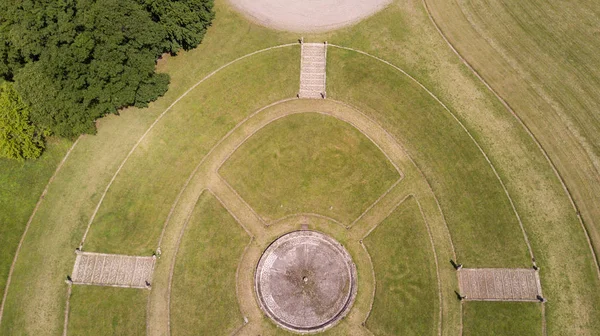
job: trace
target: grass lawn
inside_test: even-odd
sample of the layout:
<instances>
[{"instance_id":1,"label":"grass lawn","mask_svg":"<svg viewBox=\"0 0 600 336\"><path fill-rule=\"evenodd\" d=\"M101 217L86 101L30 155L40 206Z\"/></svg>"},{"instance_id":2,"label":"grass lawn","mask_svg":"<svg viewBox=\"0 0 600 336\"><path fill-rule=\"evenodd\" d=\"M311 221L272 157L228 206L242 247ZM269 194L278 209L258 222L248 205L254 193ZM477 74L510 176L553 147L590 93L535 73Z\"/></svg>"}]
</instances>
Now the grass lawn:
<instances>
[{"instance_id":1,"label":"grass lawn","mask_svg":"<svg viewBox=\"0 0 600 336\"><path fill-rule=\"evenodd\" d=\"M513 267L530 265L527 250L518 222L507 197L485 158L468 135L442 106L407 77L389 66L365 56L331 47L328 62L328 93L331 98L348 102L374 117L403 143L407 151L421 168L438 196L457 250L458 259L469 267Z\"/></svg>"},{"instance_id":2,"label":"grass lawn","mask_svg":"<svg viewBox=\"0 0 600 336\"><path fill-rule=\"evenodd\" d=\"M106 197L91 228L86 249L97 251L131 254L151 254L157 243L159 235L172 204L186 180L198 163L223 136L246 116L270 102L294 96L297 90L297 78L299 71L299 46L265 52L226 68L202 84L176 105L152 131L124 167Z\"/></svg>"},{"instance_id":3,"label":"grass lawn","mask_svg":"<svg viewBox=\"0 0 600 336\"><path fill-rule=\"evenodd\" d=\"M201 196L190 219L178 253L174 276L171 303L171 331L177 335L229 335L244 324L236 296L236 272L238 264L249 238L243 229L211 193L205 191Z\"/></svg>"},{"instance_id":4,"label":"grass lawn","mask_svg":"<svg viewBox=\"0 0 600 336\"><path fill-rule=\"evenodd\" d=\"M549 301L546 307L548 334L591 334L600 329L600 287L583 233L558 180L534 143L518 123L447 47L429 20L421 0L397 1L381 12L355 26L324 34L305 34L306 41L325 41L369 51L403 68L434 92L463 122L497 168L523 220L541 269L542 286ZM229 8L226 1L216 1L216 18L203 43L196 49L160 59L158 69L171 75L170 91L147 109L127 109L98 121L98 135L83 137L51 186L25 240L8 295L0 335L61 335L66 288L64 278L73 268L74 250L102 193L125 156L158 115L201 78L235 58L263 48L296 41L298 34L271 31L247 22ZM329 47L328 97L354 105L396 136L432 185L455 243L459 259L466 267L531 266L518 222L507 197L485 158L458 123L417 85L392 68L364 56ZM255 110L278 99L293 97L298 89L299 48L295 46L253 56L229 67L195 89L163 118L132 155L110 189L93 225L85 249L107 252L150 254L171 205L187 176L204 155L234 125ZM586 76L594 77L597 69L581 75L583 84L565 76L564 86L572 86L555 106L537 93L540 88L560 95L560 86L546 87L531 78L529 84L494 54L484 54L489 46L465 29L453 35L484 59L476 64L525 119L554 159L574 194L588 226L600 216L600 188L589 153L596 153L577 144L577 128L586 136L596 127L592 119L597 85ZM187 265L210 263L198 256L213 255L230 260L214 274L230 274L241 253L215 247L213 240L230 246L216 220L233 221L212 197L204 195L199 204L208 213L196 212L194 220L213 215L213 226L190 225L184 243L203 253L180 255L174 285L188 281L207 286L216 284ZM483 305L465 303L465 333L486 334L488 325L499 333L535 334L541 330L537 306ZM19 228L5 236L0 225L0 243L7 241L7 255L0 257L0 273L12 260L12 254L36 199L57 163L49 163L37 181L28 172L13 180L12 169L1 170L0 182L13 188L1 200L28 199L15 207L21 215L9 216ZM99 335L105 331L87 327L93 306L114 303L120 313L135 306L134 314L145 313L145 299L136 298L130 308L118 296L86 303L77 292L99 288L74 288L71 329ZM535 1L530 4L504 4L512 17L527 31L529 22L557 23L565 29L587 15L572 9L556 12L569 14L561 21L540 14L529 21L521 18L535 8L549 9ZM187 303L188 296L201 295L190 286L174 290L173 330L197 332L185 323L199 323L195 304ZM214 315L202 315L229 331L242 324L232 284L226 287L229 310L213 309ZM261 169L257 156L272 164L274 151L291 138L282 130L270 134L281 139L281 143L264 145L269 152L256 152L247 165ZM347 204L348 213L357 212L363 196L323 197L319 206L328 210L333 202ZM459 0L469 14L491 26L496 18L486 16L484 5L499 6L497 0L478 5ZM367 323L393 335L398 327L385 312L373 314ZM420 235L414 242L423 264L431 266L426 234L411 230L397 235ZM439 0L426 0L440 5L447 20L464 19L458 7ZM552 109L572 101L582 115L570 120ZM342 144L356 138L341 131L333 134L315 133L308 143L314 147L316 139L336 136ZM11 183L20 179L36 184L35 198ZM392 239L378 232L396 228L384 223L366 239ZM389 218L418 216L418 212L403 208ZM568 62L553 63L542 57L533 70ZM513 313L525 316L523 323L506 325ZM395 249L381 249L381 259L404 248L390 243ZM143 318L131 316L134 335ZM430 317L423 326L435 332L436 322ZM438 209L434 206L424 209L426 218L430 218ZM278 212L276 205L261 200L258 204ZM286 192L300 202L306 201L295 190ZM593 12L594 4L585 2L580 10ZM580 62L597 57L583 51ZM330 333L344 334L343 322ZM267 129L250 139L249 145L266 134ZM384 261L388 269L403 258ZM314 148L321 155L335 147ZM113 316L108 314L105 327L111 329ZM528 49L520 55L535 55L539 50ZM253 192L272 197L256 185ZM436 279L425 275L414 282ZM437 296L425 303L437 306ZM198 296L201 304L215 304ZM326 125L314 123L313 127L324 130ZM234 169L251 171L237 163ZM516 31L493 38L511 37ZM384 277L377 285L391 281ZM558 50L554 57L568 53ZM237 249L246 242L241 237ZM213 329L204 334L221 332Z\"/></svg>"},{"instance_id":5,"label":"grass lawn","mask_svg":"<svg viewBox=\"0 0 600 336\"><path fill-rule=\"evenodd\" d=\"M396 181L400 178L399 173L375 144L352 126L335 118L316 113L292 115L276 121L263 128L240 147L224 165L220 171L223 176L240 194L249 204L268 220L275 220L285 216L297 213L316 213L333 218L348 225L355 219Z\"/></svg>"},{"instance_id":6,"label":"grass lawn","mask_svg":"<svg viewBox=\"0 0 600 336\"><path fill-rule=\"evenodd\" d=\"M463 306L463 335L468 336L492 335L499 336L526 335L531 336L538 335L542 335L542 324L541 305L536 303L524 302L466 302Z\"/></svg>"},{"instance_id":7,"label":"grass lawn","mask_svg":"<svg viewBox=\"0 0 600 336\"><path fill-rule=\"evenodd\" d=\"M598 112L600 104L600 41L597 36L597 26L600 3L596 1L563 2L554 0L512 1L460 1L453 3L442 0L427 0L432 13L445 35L463 56L510 105L535 135L549 155L564 179L580 211L594 244L596 251L600 251L600 116Z\"/></svg>"},{"instance_id":8,"label":"grass lawn","mask_svg":"<svg viewBox=\"0 0 600 336\"><path fill-rule=\"evenodd\" d=\"M199 47L187 52L182 52L176 57L165 55L158 65L158 69L171 75L169 90L164 96L144 109L131 108L121 111L119 116L111 115L97 121L98 133L93 136L86 136L80 141L51 187L31 225L13 275L0 328L0 335L28 334L32 335L47 334L57 335L62 333L66 287L64 277L71 272L75 257L73 250L78 245L90 217L104 189L118 167L132 147L157 117L161 113L192 85L219 67L245 54L271 46L295 41L296 34L277 33L250 23L234 12L223 2L217 0L215 7L217 15L207 35ZM299 53L295 53L298 63L280 65L299 68ZM297 83L297 76L291 80ZM41 187L47 182L47 177Z\"/></svg>"},{"instance_id":9,"label":"grass lawn","mask_svg":"<svg viewBox=\"0 0 600 336\"><path fill-rule=\"evenodd\" d=\"M377 335L437 335L438 330L437 323L439 317L438 290L433 252L424 221L414 198L409 198L363 240L372 258L376 281L376 289L373 307L366 324L367 328Z\"/></svg>"},{"instance_id":10,"label":"grass lawn","mask_svg":"<svg viewBox=\"0 0 600 336\"><path fill-rule=\"evenodd\" d=\"M43 155L36 160L29 160L22 162L0 158L0 282L0 298L3 296L10 266L27 222L44 188L71 145L71 141L55 138L49 138Z\"/></svg>"},{"instance_id":11,"label":"grass lawn","mask_svg":"<svg viewBox=\"0 0 600 336\"><path fill-rule=\"evenodd\" d=\"M233 127L254 111L271 102L296 96L299 69L299 46L293 46L262 53L234 64L220 72L199 86L175 106L152 131L128 161L110 189L91 228L85 248L92 251L150 255L155 248L164 222L177 195L194 168L218 141Z\"/></svg>"},{"instance_id":12,"label":"grass lawn","mask_svg":"<svg viewBox=\"0 0 600 336\"><path fill-rule=\"evenodd\" d=\"M93 286L73 286L70 307L68 335L145 335L146 304L149 291L141 289L117 288Z\"/></svg>"}]
</instances>

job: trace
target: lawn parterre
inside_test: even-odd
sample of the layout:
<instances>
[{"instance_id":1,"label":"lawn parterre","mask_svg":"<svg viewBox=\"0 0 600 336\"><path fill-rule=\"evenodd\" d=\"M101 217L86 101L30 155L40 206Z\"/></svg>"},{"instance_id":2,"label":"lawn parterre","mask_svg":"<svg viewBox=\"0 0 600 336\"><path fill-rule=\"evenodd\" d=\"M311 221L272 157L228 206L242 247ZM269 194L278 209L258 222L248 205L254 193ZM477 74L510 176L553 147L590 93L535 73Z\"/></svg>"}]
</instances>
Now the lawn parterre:
<instances>
[{"instance_id":1,"label":"lawn parterre","mask_svg":"<svg viewBox=\"0 0 600 336\"><path fill-rule=\"evenodd\" d=\"M265 215L266 222L273 222L286 216L301 213L315 213L333 218L348 226L357 218L382 194L401 178L400 174L384 155L371 141L352 126L329 116L317 114L297 114L278 120L265 127L240 147L227 161L220 171L223 176L257 212Z\"/></svg>"},{"instance_id":2,"label":"lawn parterre","mask_svg":"<svg viewBox=\"0 0 600 336\"><path fill-rule=\"evenodd\" d=\"M398 285L398 261L423 263L422 274L413 280L426 288L413 303L424 301L418 323L410 319L412 312L400 313L413 331L454 335L463 327L466 333L478 334L492 316L503 316L491 324L500 333L540 331L544 319L548 330L556 334L591 333L598 328L600 284L586 238L557 177L531 137L485 86L460 62L437 33L420 1L398 2L356 26L325 34L312 34L304 38L364 50L404 69L407 73L367 55L330 46L328 50L327 101L296 100L300 59L298 44L254 54L220 70L172 105L186 90L220 66L250 52L294 41L296 35L271 31L246 22L223 2L217 2L215 22L199 49L159 62L159 69L172 75L172 85L168 94L144 111L132 109L99 122L99 135L83 137L56 178L33 221L14 272L0 327L0 334L61 334L66 290L64 279L73 266L74 251L91 221L84 250L150 255L161 239L162 255L157 264L151 291L139 295L147 300L144 313L148 335L161 334L171 331L186 330L197 312L186 300L185 284L201 283L189 293L204 304L218 304L205 298L209 284L210 264L195 247L225 264L229 281L236 266L235 290L241 316L215 317L197 327L211 327L216 335L242 325L241 334L281 333L259 310L251 287L254 263L269 243L279 235L300 228L302 223L333 236L347 248L358 266L359 292L353 310L330 334L360 334L368 332L393 334L403 328L382 310L386 304L381 291ZM509 305L486 302L459 304L453 291L457 289L455 274L448 260L455 257L468 267L530 267L528 241L540 267L546 304L544 317L539 303L522 304L518 310ZM90 308L114 322L109 308L114 301L125 314L127 310L114 288L90 289L90 301L83 300L85 289L75 287L71 301L72 332L87 329ZM344 210L331 216L346 221L367 210L350 230L328 219L311 215L291 216L269 226L264 220L300 212L326 212L334 201ZM336 185L295 190L317 173L329 176ZM316 170L304 166L309 158L322 157L327 165ZM231 311L236 305L229 293L225 304L213 312ZM139 329L141 298L129 322ZM327 160L336 144L345 149L337 161ZM405 174L403 180L390 189L396 175L392 162ZM276 208L275 203L300 205L288 213ZM141 140L147 129L168 107L172 106ZM356 189L357 181L368 183L371 189ZM289 160L283 164L272 155L278 152ZM323 191L334 189L339 201ZM185 270L196 265L209 271ZM520 323L506 323L517 314ZM405 240L410 242L400 247L392 243ZM248 173L264 169L257 178ZM104 290L106 301L96 301ZM247 245L244 229L253 241ZM305 149L314 146L314 157ZM360 170L362 179L350 174ZM381 178L375 183L369 173Z\"/></svg>"},{"instance_id":3,"label":"lawn parterre","mask_svg":"<svg viewBox=\"0 0 600 336\"><path fill-rule=\"evenodd\" d=\"M381 223L365 238L364 242L372 257L377 286L372 311L366 324L369 329L376 335L435 335L439 332L436 322L438 317L436 272L432 247L425 224L415 199L411 198L407 200L396 209L392 214Z\"/></svg>"},{"instance_id":4,"label":"lawn parterre","mask_svg":"<svg viewBox=\"0 0 600 336\"><path fill-rule=\"evenodd\" d=\"M236 221L210 192L204 191L186 227L186 233L179 249L174 276L177 280L174 284L170 310L171 314L172 332L178 335L207 335L221 329L224 334L232 334L244 324L243 317L240 313L236 296L236 275L239 261L249 240L248 235Z\"/></svg>"}]
</instances>

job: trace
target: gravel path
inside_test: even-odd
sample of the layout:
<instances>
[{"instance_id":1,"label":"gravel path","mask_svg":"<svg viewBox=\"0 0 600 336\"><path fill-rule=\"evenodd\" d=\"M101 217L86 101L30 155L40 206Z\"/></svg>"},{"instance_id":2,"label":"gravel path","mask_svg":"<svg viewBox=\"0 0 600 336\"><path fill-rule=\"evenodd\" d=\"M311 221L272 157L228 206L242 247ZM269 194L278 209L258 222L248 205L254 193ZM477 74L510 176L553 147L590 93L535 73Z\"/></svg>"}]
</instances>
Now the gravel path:
<instances>
[{"instance_id":1,"label":"gravel path","mask_svg":"<svg viewBox=\"0 0 600 336\"><path fill-rule=\"evenodd\" d=\"M233 7L261 25L281 30L297 32L320 32L332 30L353 24L377 12L387 6L392 0L271 0L229 0Z\"/></svg>"}]
</instances>

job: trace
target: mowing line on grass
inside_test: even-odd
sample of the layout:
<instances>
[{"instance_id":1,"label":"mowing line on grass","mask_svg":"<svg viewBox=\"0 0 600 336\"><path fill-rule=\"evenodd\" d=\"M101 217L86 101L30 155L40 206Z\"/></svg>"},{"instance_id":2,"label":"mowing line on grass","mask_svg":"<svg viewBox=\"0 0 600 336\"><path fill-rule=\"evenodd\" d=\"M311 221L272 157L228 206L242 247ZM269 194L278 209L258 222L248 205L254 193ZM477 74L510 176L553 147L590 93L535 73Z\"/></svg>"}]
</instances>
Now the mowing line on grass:
<instances>
[{"instance_id":1,"label":"mowing line on grass","mask_svg":"<svg viewBox=\"0 0 600 336\"><path fill-rule=\"evenodd\" d=\"M50 185L54 180L56 176L79 141L83 136L80 136L72 145L63 158L50 178L38 200L29 218L22 235L16 250L8 275L6 284L5 289L2 300L0 304L0 325L2 322L3 312L9 288L14 270L19 254L28 231L31 224L44 198L48 191Z\"/></svg>"},{"instance_id":2,"label":"mowing line on grass","mask_svg":"<svg viewBox=\"0 0 600 336\"><path fill-rule=\"evenodd\" d=\"M260 53L275 49L293 46L297 45L297 43L291 43L270 47L247 54L236 59L218 68L193 85L179 97L161 113L149 127L132 148L121 163L106 187L95 209L90 218L82 239L80 245L80 249L82 249L91 226L108 191L125 164L133 153L149 133L168 111L182 99L186 96L199 85L223 69L241 60Z\"/></svg>"},{"instance_id":3,"label":"mowing line on grass","mask_svg":"<svg viewBox=\"0 0 600 336\"><path fill-rule=\"evenodd\" d=\"M531 258L533 260L535 260L534 254L527 234L524 228L521 218L507 189L504 183L493 164L483 149L466 127L448 107L434 94L421 83L409 74L400 68L389 62L376 56L370 54L366 52L352 48L329 44L330 46L345 50L352 51L372 58L392 67L405 75L419 86L426 92L444 108L462 128L477 147L488 163L503 189L510 203L514 213L517 218L520 227Z\"/></svg>"},{"instance_id":4,"label":"mowing line on grass","mask_svg":"<svg viewBox=\"0 0 600 336\"><path fill-rule=\"evenodd\" d=\"M545 302L542 302L541 305L542 305L541 310L542 308L542 334L543 336L547 336L546 319L546 313L545 306Z\"/></svg>"},{"instance_id":5,"label":"mowing line on grass","mask_svg":"<svg viewBox=\"0 0 600 336\"><path fill-rule=\"evenodd\" d=\"M600 260L594 248L587 228L583 221L577 206L569 189L564 179L558 170L545 149L543 147L540 142L530 129L517 114L504 98L503 99L500 95L458 51L445 35L432 15L426 0L422 0L423 5L428 16L433 25L439 34L453 52L459 59L481 82L501 103L512 115L535 143L551 167L555 175L561 183L562 187L570 202L576 214L585 235L590 250L594 259L598 279L600 279Z\"/></svg>"}]
</instances>

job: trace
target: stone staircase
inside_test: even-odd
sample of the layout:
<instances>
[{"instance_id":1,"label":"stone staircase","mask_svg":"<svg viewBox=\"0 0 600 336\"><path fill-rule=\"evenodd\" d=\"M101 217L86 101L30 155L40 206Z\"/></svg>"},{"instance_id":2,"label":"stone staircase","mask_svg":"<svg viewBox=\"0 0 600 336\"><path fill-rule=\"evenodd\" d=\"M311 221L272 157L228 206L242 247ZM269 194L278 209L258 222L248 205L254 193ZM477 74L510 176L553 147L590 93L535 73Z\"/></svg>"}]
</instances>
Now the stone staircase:
<instances>
[{"instance_id":1,"label":"stone staircase","mask_svg":"<svg viewBox=\"0 0 600 336\"><path fill-rule=\"evenodd\" d=\"M155 257L128 256L122 255L85 252L78 251L71 279L72 283L76 285L92 285L135 288L150 288L150 282L152 278L155 262Z\"/></svg>"},{"instance_id":2,"label":"stone staircase","mask_svg":"<svg viewBox=\"0 0 600 336\"><path fill-rule=\"evenodd\" d=\"M301 48L301 61L300 84L299 98L316 99L322 99L326 98L326 67L327 43L302 43Z\"/></svg>"}]
</instances>

